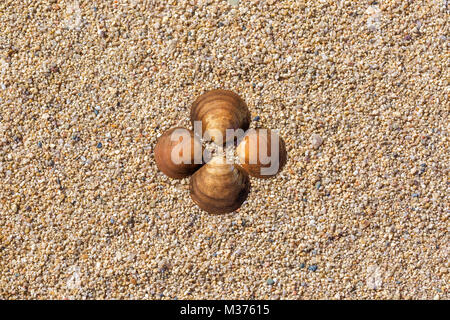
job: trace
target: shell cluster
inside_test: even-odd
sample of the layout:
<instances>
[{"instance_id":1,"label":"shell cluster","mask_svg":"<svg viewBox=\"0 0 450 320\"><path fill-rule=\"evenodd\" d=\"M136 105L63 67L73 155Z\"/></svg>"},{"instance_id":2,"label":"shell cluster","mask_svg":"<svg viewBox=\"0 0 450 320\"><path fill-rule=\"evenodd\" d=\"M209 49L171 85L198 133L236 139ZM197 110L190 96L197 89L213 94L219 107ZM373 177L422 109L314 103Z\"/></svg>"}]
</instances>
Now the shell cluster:
<instances>
[{"instance_id":1,"label":"shell cluster","mask_svg":"<svg viewBox=\"0 0 450 320\"><path fill-rule=\"evenodd\" d=\"M201 122L201 135L216 143L220 146L230 143L238 144L236 150L239 160L238 164L229 163L223 155L216 155L206 162L203 153L204 149L200 139L192 130L179 127L170 129L160 137L154 150L155 160L158 167L163 173L172 178L181 179L191 175L190 182L190 192L192 200L202 209L212 214L220 214L232 212L239 208L246 199L250 190L250 181L249 176L264 178L272 177L282 170L287 158L285 144L282 138L270 130L256 129L249 129L250 123L250 113L244 100L237 94L231 91L218 89L209 91L198 97L191 107L191 120L193 127L196 121ZM240 140L228 138L226 133L227 129L242 129L245 133L244 137ZM178 129L184 129L185 134L174 137L173 133ZM265 151L270 161L261 159L261 147ZM261 173L269 168L275 167L275 172ZM278 157L270 158L272 151L278 151ZM277 149L271 148L274 141ZM179 161L174 161L174 155Z\"/></svg>"}]
</instances>

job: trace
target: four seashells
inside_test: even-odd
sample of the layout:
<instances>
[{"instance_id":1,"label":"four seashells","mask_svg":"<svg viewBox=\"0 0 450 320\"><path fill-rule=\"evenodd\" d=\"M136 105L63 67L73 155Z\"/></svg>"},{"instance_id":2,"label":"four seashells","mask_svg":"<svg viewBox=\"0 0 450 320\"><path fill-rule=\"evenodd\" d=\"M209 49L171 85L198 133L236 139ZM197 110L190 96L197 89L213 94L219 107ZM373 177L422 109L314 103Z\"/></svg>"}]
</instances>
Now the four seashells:
<instances>
[{"instance_id":1,"label":"four seashells","mask_svg":"<svg viewBox=\"0 0 450 320\"><path fill-rule=\"evenodd\" d=\"M210 90L196 99L191 108L191 121L195 131L179 127L170 129L159 138L154 151L156 164L161 171L171 178L184 178L191 175L190 184L190 192L192 200L202 209L212 214L222 214L232 212L239 208L247 198L250 188L250 182L249 175L260 178L272 177L281 171L286 162L287 157L285 145L283 139L274 132L266 129L248 130L250 123L250 113L246 104L241 97L232 91L224 90ZM213 141L219 148L225 145L234 144L243 136L236 150L240 164L227 163L227 158L222 154L215 156L205 164L203 157L204 150L199 136L208 141ZM227 136L228 128L233 134Z\"/></svg>"},{"instance_id":2,"label":"four seashells","mask_svg":"<svg viewBox=\"0 0 450 320\"><path fill-rule=\"evenodd\" d=\"M224 144L228 141L226 134L226 129L241 129L244 131L249 128L250 120L250 113L244 100L238 95L232 91L216 89L218 90L212 90L198 97L193 104L191 110L191 121L193 126L195 126L195 121L201 121L202 125L202 136L209 136L209 139L220 145Z\"/></svg>"},{"instance_id":3,"label":"four seashells","mask_svg":"<svg viewBox=\"0 0 450 320\"><path fill-rule=\"evenodd\" d=\"M220 214L232 212L239 208L246 199L250 189L250 181L248 175L243 168L237 165L227 163L225 157L221 156L216 156L192 175L190 182L190 189L191 197L196 204L201 208L206 211L213 214Z\"/></svg>"},{"instance_id":4,"label":"four seashells","mask_svg":"<svg viewBox=\"0 0 450 320\"><path fill-rule=\"evenodd\" d=\"M156 164L157 166L163 173L172 178L181 179L191 175L202 166L202 156L203 148L200 139L194 135L194 132L185 128L180 127L176 127L165 132L158 140L154 152Z\"/></svg>"}]
</instances>

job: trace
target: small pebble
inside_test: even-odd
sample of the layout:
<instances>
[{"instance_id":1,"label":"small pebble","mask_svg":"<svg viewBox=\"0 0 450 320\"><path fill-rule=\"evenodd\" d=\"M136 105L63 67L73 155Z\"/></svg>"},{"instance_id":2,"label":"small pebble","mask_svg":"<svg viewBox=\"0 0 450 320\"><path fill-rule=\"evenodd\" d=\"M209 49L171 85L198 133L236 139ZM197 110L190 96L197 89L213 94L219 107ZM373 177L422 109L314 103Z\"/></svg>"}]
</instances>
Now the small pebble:
<instances>
[{"instance_id":1,"label":"small pebble","mask_svg":"<svg viewBox=\"0 0 450 320\"><path fill-rule=\"evenodd\" d=\"M314 272L319 268L315 265L312 265L308 267L308 270Z\"/></svg>"},{"instance_id":2,"label":"small pebble","mask_svg":"<svg viewBox=\"0 0 450 320\"><path fill-rule=\"evenodd\" d=\"M313 134L311 137L311 144L314 149L318 149L322 144L323 143L323 139L320 135L316 134Z\"/></svg>"}]
</instances>

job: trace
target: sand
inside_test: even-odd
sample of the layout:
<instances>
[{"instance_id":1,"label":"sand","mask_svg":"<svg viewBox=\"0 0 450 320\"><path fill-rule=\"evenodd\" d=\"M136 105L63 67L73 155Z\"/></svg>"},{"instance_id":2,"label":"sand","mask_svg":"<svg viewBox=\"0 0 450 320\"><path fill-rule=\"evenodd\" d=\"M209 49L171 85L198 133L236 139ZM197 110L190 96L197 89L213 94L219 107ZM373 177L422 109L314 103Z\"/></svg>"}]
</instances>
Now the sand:
<instances>
[{"instance_id":1,"label":"sand","mask_svg":"<svg viewBox=\"0 0 450 320\"><path fill-rule=\"evenodd\" d=\"M449 189L449 10L447 1L242 1L57 1L0 1L0 298L5 299L346 299L448 299ZM254 119L251 126L280 130L288 152L288 161L282 172L271 180L251 179L252 191L238 212L215 216L200 210L189 197L188 179L172 180L160 173L155 164L153 150L158 136L173 126L189 126L190 106L197 96L212 88L232 89L244 98Z\"/></svg>"}]
</instances>

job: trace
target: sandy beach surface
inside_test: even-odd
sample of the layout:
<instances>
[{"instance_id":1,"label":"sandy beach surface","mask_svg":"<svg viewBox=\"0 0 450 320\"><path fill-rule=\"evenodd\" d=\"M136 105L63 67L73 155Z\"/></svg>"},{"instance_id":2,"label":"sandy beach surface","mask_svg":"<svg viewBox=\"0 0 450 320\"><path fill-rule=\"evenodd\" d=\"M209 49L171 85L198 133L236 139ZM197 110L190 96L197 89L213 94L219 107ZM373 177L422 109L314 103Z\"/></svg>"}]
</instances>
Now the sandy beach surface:
<instances>
[{"instance_id":1,"label":"sandy beach surface","mask_svg":"<svg viewBox=\"0 0 450 320\"><path fill-rule=\"evenodd\" d=\"M111 1L0 0L0 299L13 299L449 299L449 290L449 73L449 7L447 1L290 0L169 1L119 0ZM281 173L269 180L251 179L251 194L238 211L224 215L209 215L194 204L189 195L189 179L171 180L155 166L153 150L158 137L173 126L190 126L190 107L198 95L215 88L234 90L247 102L252 118L251 128L278 129L286 144L289 160Z\"/></svg>"}]
</instances>

